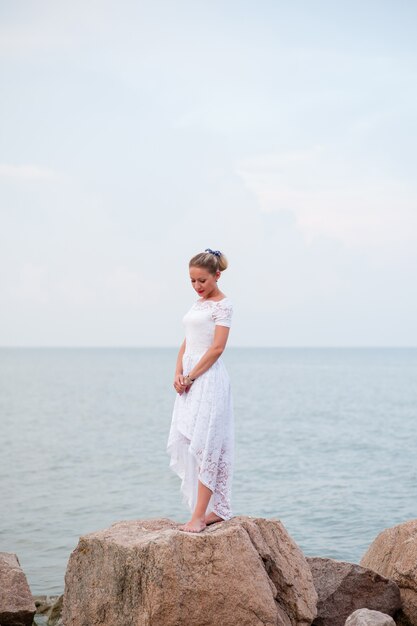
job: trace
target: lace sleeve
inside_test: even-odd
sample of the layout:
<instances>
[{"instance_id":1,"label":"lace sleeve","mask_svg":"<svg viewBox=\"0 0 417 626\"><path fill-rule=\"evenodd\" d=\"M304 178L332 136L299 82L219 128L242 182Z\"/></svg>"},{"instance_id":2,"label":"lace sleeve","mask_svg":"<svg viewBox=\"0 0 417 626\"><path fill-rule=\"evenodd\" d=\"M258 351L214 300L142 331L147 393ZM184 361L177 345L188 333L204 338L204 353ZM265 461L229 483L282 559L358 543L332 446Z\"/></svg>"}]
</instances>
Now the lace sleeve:
<instances>
[{"instance_id":1,"label":"lace sleeve","mask_svg":"<svg viewBox=\"0 0 417 626\"><path fill-rule=\"evenodd\" d=\"M219 325L229 327L231 326L231 321L233 310L232 304L228 301L223 304L223 299L217 303L215 307L213 307L212 317L215 323L215 325Z\"/></svg>"}]
</instances>

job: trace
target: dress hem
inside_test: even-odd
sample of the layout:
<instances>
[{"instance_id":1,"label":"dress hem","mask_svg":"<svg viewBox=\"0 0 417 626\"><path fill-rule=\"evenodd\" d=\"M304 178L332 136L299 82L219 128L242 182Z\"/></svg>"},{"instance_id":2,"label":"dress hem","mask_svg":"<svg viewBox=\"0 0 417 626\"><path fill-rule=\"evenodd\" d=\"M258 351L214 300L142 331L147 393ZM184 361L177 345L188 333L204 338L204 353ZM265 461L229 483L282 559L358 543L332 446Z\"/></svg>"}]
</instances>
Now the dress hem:
<instances>
[{"instance_id":1,"label":"dress hem","mask_svg":"<svg viewBox=\"0 0 417 626\"><path fill-rule=\"evenodd\" d=\"M184 488L185 474L184 475L179 471L177 470L178 464L172 461L172 451L175 445L176 444L170 444L167 448L167 453L171 456L171 460L169 466L174 473L181 479L181 483L180 490L183 496L183 502L188 505L189 509L193 512L190 503L190 495L186 492ZM226 517L216 510L217 507L213 506L208 512L206 509L206 514L212 512L214 513L224 521L231 519L234 515L226 516ZM192 450L190 444L188 444L187 449L188 453L192 455L196 462L200 462L197 456ZM200 472L198 472L198 480L212 492L211 499L214 495L215 491L210 488L200 477ZM179 433L190 441L188 437L176 426Z\"/></svg>"}]
</instances>

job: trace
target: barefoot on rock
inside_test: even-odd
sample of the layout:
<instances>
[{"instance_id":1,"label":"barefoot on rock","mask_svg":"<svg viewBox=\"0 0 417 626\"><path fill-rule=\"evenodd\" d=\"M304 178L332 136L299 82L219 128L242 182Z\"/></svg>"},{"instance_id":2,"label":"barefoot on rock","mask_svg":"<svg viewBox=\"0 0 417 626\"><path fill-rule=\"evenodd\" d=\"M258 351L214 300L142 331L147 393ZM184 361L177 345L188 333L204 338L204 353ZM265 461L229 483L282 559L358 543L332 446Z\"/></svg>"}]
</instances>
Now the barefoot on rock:
<instances>
[{"instance_id":1,"label":"barefoot on rock","mask_svg":"<svg viewBox=\"0 0 417 626\"><path fill-rule=\"evenodd\" d=\"M213 512L211 512L205 516L205 521L207 526L208 525L218 522L224 521L224 519L217 515Z\"/></svg>"},{"instance_id":2,"label":"barefoot on rock","mask_svg":"<svg viewBox=\"0 0 417 626\"><path fill-rule=\"evenodd\" d=\"M185 524L182 525L178 527L179 530L185 532L190 532L197 533L201 532L206 528L206 524L204 520L200 519L196 519L198 520L191 520Z\"/></svg>"}]
</instances>

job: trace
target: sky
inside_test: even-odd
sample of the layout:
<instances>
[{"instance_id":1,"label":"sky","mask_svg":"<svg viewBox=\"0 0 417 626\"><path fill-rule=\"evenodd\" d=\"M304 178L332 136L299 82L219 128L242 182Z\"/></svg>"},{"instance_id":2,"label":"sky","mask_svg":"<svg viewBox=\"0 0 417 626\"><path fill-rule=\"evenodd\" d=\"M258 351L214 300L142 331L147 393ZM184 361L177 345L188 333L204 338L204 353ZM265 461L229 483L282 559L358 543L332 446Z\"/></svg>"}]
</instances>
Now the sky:
<instances>
[{"instance_id":1,"label":"sky","mask_svg":"<svg viewBox=\"0 0 417 626\"><path fill-rule=\"evenodd\" d=\"M224 251L230 263L218 284L235 305L229 346L417 346L417 158L417 41L415 35L417 4L411 0L288 1L272 0L166 0L0 1L0 346L179 346L183 338L182 317L196 298L188 274L188 259L208 247Z\"/></svg>"}]
</instances>

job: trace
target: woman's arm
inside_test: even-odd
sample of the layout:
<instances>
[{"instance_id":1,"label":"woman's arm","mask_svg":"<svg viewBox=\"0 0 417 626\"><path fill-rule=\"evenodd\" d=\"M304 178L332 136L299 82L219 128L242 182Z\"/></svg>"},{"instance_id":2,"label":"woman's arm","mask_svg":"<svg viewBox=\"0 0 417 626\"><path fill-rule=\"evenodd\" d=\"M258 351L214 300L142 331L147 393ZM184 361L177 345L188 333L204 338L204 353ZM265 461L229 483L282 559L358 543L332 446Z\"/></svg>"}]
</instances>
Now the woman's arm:
<instances>
[{"instance_id":1,"label":"woman's arm","mask_svg":"<svg viewBox=\"0 0 417 626\"><path fill-rule=\"evenodd\" d=\"M174 387L178 393L182 393L185 389L184 379L183 372L183 368L182 361L186 346L186 340L184 339L183 343L182 343L178 353L174 378Z\"/></svg>"},{"instance_id":2,"label":"woman's arm","mask_svg":"<svg viewBox=\"0 0 417 626\"><path fill-rule=\"evenodd\" d=\"M229 327L218 325L216 325L212 344L208 350L203 355L197 363L188 374L189 377L193 379L198 377L210 368L220 356L225 349L230 329Z\"/></svg>"},{"instance_id":3,"label":"woman's arm","mask_svg":"<svg viewBox=\"0 0 417 626\"><path fill-rule=\"evenodd\" d=\"M186 339L184 339L184 340L180 347L178 354L176 363L175 376L176 376L183 373L183 368L182 361L186 346Z\"/></svg>"}]
</instances>

